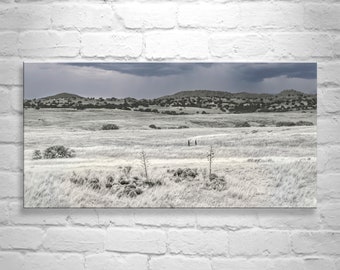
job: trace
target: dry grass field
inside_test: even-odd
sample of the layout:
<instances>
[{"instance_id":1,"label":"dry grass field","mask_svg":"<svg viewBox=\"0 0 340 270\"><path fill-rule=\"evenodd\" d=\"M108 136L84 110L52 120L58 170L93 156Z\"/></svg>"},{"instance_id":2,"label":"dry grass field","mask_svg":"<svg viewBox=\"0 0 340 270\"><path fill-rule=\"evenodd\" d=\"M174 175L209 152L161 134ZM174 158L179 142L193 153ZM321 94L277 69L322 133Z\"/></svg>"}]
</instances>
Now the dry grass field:
<instances>
[{"instance_id":1,"label":"dry grass field","mask_svg":"<svg viewBox=\"0 0 340 270\"><path fill-rule=\"evenodd\" d=\"M79 111L71 109L26 109L24 113L24 175L24 207L316 207L316 111L275 113L227 114L218 113L178 115L169 115L121 110L91 109ZM74 150L75 156L71 158L45 159L32 159L35 150L43 151L52 145L61 145ZM275 126L279 121L306 121L313 122L314 126ZM207 157L211 145L214 155L210 176L208 158ZM112 130L101 130L104 124L116 124L120 129ZM251 127L236 127L245 120ZM146 166L140 153L144 153ZM149 128L153 124L157 128Z\"/></svg>"}]
</instances>

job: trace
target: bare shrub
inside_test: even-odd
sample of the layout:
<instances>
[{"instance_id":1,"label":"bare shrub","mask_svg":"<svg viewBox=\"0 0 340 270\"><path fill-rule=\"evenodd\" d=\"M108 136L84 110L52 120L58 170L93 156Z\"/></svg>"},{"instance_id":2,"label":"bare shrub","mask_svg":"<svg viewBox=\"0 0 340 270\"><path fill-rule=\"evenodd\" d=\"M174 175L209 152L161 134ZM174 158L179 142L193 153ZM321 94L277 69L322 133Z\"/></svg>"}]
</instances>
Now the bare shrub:
<instances>
[{"instance_id":1,"label":"bare shrub","mask_svg":"<svg viewBox=\"0 0 340 270\"><path fill-rule=\"evenodd\" d=\"M149 161L145 152L146 151L142 151L140 154L140 161L142 168L143 169L146 180L149 181L149 177L148 172Z\"/></svg>"},{"instance_id":2,"label":"bare shrub","mask_svg":"<svg viewBox=\"0 0 340 270\"><path fill-rule=\"evenodd\" d=\"M35 150L32 156L32 159L35 160L42 159L42 154L40 150Z\"/></svg>"},{"instance_id":3,"label":"bare shrub","mask_svg":"<svg viewBox=\"0 0 340 270\"><path fill-rule=\"evenodd\" d=\"M242 122L237 122L235 123L235 127L250 127L250 124L246 121Z\"/></svg>"},{"instance_id":4,"label":"bare shrub","mask_svg":"<svg viewBox=\"0 0 340 270\"><path fill-rule=\"evenodd\" d=\"M209 164L209 179L211 179L212 175L212 165L215 154L213 149L212 145L211 145L207 156Z\"/></svg>"},{"instance_id":5,"label":"bare shrub","mask_svg":"<svg viewBox=\"0 0 340 270\"><path fill-rule=\"evenodd\" d=\"M276 123L276 127L287 126L293 126L297 125L293 122L289 121L281 121Z\"/></svg>"},{"instance_id":6,"label":"bare shrub","mask_svg":"<svg viewBox=\"0 0 340 270\"><path fill-rule=\"evenodd\" d=\"M60 145L56 145L46 148L44 151L43 158L46 159L67 158L71 158L75 156L75 151L64 146Z\"/></svg>"},{"instance_id":7,"label":"bare shrub","mask_svg":"<svg viewBox=\"0 0 340 270\"><path fill-rule=\"evenodd\" d=\"M295 125L300 126L313 126L313 123L308 121L299 121L295 123L297 124Z\"/></svg>"},{"instance_id":8,"label":"bare shrub","mask_svg":"<svg viewBox=\"0 0 340 270\"><path fill-rule=\"evenodd\" d=\"M104 124L101 129L104 130L117 130L120 128L115 124Z\"/></svg>"}]
</instances>

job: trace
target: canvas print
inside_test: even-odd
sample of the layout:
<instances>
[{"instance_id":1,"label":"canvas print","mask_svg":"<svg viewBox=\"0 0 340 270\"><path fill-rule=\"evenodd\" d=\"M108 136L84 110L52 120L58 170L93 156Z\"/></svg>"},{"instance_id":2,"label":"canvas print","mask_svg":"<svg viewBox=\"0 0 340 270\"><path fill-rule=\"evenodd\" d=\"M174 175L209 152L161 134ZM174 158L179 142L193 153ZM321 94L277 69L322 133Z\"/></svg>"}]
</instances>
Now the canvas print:
<instances>
[{"instance_id":1,"label":"canvas print","mask_svg":"<svg viewBox=\"0 0 340 270\"><path fill-rule=\"evenodd\" d=\"M125 208L129 207L188 208L277 207L316 207L316 153L317 63L96 63L24 63L24 208Z\"/></svg>"}]
</instances>

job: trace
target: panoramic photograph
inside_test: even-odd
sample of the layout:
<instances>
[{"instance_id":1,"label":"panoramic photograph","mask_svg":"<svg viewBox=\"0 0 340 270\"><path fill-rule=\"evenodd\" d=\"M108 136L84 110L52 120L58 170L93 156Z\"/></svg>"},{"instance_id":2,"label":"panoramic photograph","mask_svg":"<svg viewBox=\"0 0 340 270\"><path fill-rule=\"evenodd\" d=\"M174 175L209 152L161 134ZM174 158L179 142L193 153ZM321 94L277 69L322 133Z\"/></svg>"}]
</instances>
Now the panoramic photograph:
<instances>
[{"instance_id":1,"label":"panoramic photograph","mask_svg":"<svg viewBox=\"0 0 340 270\"><path fill-rule=\"evenodd\" d=\"M317 63L136 63L24 63L24 207L29 208L246 208L252 207L299 208L316 207L317 98Z\"/></svg>"}]
</instances>

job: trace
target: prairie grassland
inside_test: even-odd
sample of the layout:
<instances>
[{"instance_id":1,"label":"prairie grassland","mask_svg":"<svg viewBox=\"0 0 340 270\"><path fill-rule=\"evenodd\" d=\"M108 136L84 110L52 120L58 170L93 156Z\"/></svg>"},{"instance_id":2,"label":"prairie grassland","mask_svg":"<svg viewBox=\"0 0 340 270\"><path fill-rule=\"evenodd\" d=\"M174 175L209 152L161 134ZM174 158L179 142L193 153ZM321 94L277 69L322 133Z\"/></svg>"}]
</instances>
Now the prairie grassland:
<instances>
[{"instance_id":1,"label":"prairie grassland","mask_svg":"<svg viewBox=\"0 0 340 270\"><path fill-rule=\"evenodd\" d=\"M54 109L43 109L39 110L27 109L24 116L25 132L24 168L25 178L24 190L25 196L24 201L25 207L316 207L316 111L303 113L299 112L277 113L169 115L128 111L98 109L81 111ZM53 145L62 145L74 149L77 157L65 159L32 159L34 150L43 150ZM277 121L313 121L314 126L275 127ZM207 155L210 145L213 146L215 157L212 165L213 179L209 179ZM148 161L148 180L140 163L140 151L145 151ZM140 190L139 194L132 193L121 182L126 180ZM114 124L119 126L119 130L100 130L103 124ZM194 176L178 175L178 168L196 172ZM251 127L236 128L235 124L246 120ZM148 128L152 123L161 129ZM177 128L184 125L188 128Z\"/></svg>"}]
</instances>

